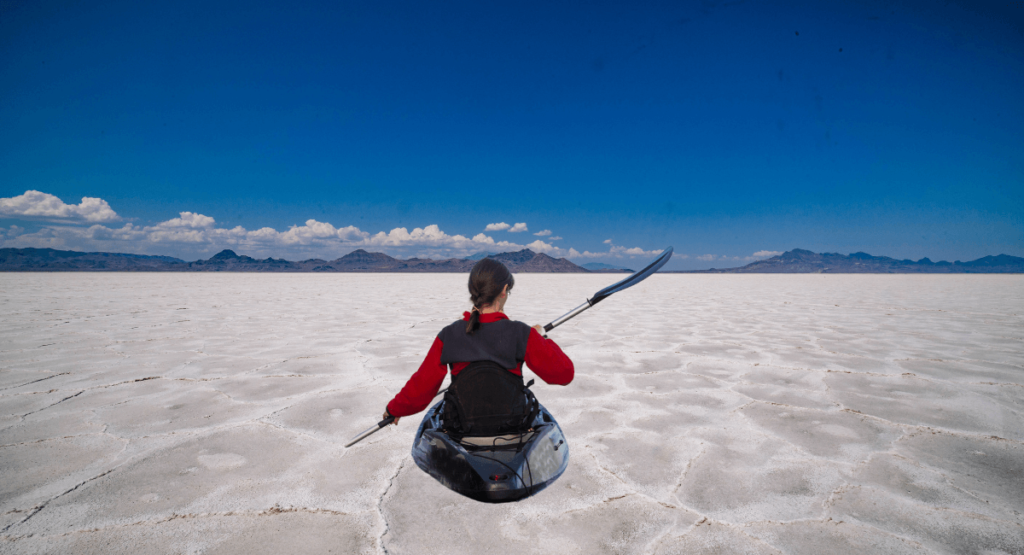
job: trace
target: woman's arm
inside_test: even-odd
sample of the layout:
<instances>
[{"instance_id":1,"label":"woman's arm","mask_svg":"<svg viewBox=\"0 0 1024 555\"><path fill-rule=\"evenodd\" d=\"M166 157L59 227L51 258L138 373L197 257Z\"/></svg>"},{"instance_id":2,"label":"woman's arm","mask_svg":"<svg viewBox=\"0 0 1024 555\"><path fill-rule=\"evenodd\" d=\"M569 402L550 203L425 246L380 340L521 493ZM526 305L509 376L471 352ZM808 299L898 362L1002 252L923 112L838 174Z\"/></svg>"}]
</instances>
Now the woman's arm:
<instances>
[{"instance_id":1,"label":"woman's arm","mask_svg":"<svg viewBox=\"0 0 1024 555\"><path fill-rule=\"evenodd\" d=\"M530 369L548 384L559 385L568 385L574 377L574 364L553 340L544 338L535 327L529 333L525 357L525 362Z\"/></svg>"},{"instance_id":2,"label":"woman's arm","mask_svg":"<svg viewBox=\"0 0 1024 555\"><path fill-rule=\"evenodd\" d=\"M424 360L417 371L411 377L403 388L388 404L386 409L389 414L398 417L411 415L426 409L437 393L447 373L446 365L440 361L443 346L443 342L436 337Z\"/></svg>"}]
</instances>

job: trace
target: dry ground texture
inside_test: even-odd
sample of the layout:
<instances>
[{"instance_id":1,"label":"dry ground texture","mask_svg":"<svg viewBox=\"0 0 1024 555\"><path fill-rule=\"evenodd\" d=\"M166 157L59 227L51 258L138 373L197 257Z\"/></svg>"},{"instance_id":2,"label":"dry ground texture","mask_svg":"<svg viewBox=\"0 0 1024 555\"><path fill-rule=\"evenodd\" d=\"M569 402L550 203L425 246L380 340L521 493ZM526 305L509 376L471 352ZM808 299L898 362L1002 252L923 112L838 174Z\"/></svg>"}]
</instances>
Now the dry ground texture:
<instances>
[{"instance_id":1,"label":"dry ground texture","mask_svg":"<svg viewBox=\"0 0 1024 555\"><path fill-rule=\"evenodd\" d=\"M464 275L72 274L0 274L0 553L653 553L985 553L1024 554L1024 276L793 275L658 275L609 299L551 334L576 363L576 380L567 387L537 385L536 394L561 422L572 452L568 472L550 488L526 501L502 505L479 504L447 490L416 468L408 454L419 417L411 417L346 451L342 444L373 422L419 364L436 333L467 307ZM619 276L522 274L506 310L512 318L543 325Z\"/></svg>"}]
</instances>

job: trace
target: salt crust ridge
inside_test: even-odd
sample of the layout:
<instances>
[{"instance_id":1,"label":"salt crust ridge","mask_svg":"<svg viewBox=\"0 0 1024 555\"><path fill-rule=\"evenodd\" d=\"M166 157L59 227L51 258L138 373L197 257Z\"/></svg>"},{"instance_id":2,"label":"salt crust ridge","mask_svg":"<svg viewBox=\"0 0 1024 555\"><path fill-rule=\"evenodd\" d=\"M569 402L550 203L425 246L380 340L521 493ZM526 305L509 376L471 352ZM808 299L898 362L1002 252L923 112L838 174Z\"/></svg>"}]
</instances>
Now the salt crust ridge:
<instances>
[{"instance_id":1,"label":"salt crust ridge","mask_svg":"<svg viewBox=\"0 0 1024 555\"><path fill-rule=\"evenodd\" d=\"M523 503L496 506L477 504L443 488L412 465L408 451L417 416L346 451L341 444L366 427L419 363L435 332L462 312L462 279L457 276L201 276L143 275L87 276L77 275L3 275L0 354L0 455L8 485L0 487L0 552L88 552L143 545L151 552L238 553L279 544L284 550L322 546L355 553L487 552L674 553L727 551L738 553L937 553L974 551L1024 553L1024 488L1017 479L1024 468L1021 384L1024 280L1015 276L656 276L554 332L554 336L577 364L577 380L567 388L540 386L537 394L561 421L573 451L569 472L550 489ZM551 309L585 297L607 277L519 275L510 315L533 324L552 319Z\"/></svg>"}]
</instances>

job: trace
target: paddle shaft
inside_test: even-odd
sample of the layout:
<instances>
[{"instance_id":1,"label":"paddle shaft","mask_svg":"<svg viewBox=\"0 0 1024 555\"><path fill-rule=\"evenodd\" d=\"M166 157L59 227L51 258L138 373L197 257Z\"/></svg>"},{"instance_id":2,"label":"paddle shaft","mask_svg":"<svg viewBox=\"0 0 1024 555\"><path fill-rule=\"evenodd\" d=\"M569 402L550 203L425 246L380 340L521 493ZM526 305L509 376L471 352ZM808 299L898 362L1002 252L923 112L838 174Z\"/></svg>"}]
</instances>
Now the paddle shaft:
<instances>
[{"instance_id":1,"label":"paddle shaft","mask_svg":"<svg viewBox=\"0 0 1024 555\"><path fill-rule=\"evenodd\" d=\"M576 316L593 306L589 298L586 302L568 312L564 315L556 319L550 323L544 326L545 336L546 338L546 333Z\"/></svg>"},{"instance_id":2,"label":"paddle shaft","mask_svg":"<svg viewBox=\"0 0 1024 555\"><path fill-rule=\"evenodd\" d=\"M382 429L396 420L395 416L390 416L387 418L382 420L375 425L358 435L351 441L345 445L346 448L350 447ZM445 388L437 393L435 397L446 392L448 388Z\"/></svg>"},{"instance_id":3,"label":"paddle shaft","mask_svg":"<svg viewBox=\"0 0 1024 555\"><path fill-rule=\"evenodd\" d=\"M389 416L389 417L380 421L380 422L358 435L351 441L344 446L347 448L353 445L375 433L395 420L395 416Z\"/></svg>"}]
</instances>

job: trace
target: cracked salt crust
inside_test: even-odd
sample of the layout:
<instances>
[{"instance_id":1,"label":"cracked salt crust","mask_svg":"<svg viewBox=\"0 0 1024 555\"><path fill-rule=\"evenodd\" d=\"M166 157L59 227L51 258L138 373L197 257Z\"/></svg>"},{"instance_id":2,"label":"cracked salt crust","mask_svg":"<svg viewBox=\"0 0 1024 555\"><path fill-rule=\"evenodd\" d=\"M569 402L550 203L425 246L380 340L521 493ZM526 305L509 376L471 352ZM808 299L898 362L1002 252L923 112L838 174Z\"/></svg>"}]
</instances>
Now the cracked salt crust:
<instances>
[{"instance_id":1,"label":"cracked salt crust","mask_svg":"<svg viewBox=\"0 0 1024 555\"><path fill-rule=\"evenodd\" d=\"M411 464L409 450L418 417L410 417L347 450L341 446L373 421L418 365L438 330L465 310L464 275L330 275L0 274L0 531L0 553L104 552L219 553L326 551L353 553L500 552L519 553L956 553L961 552L1024 553L1024 379L1024 279L1019 276L655 276L552 332L576 365L578 379L568 387L534 386L539 397L559 420L574 451L563 478L530 500L506 505L482 505L447 490ZM608 276L523 275L507 311L512 318L543 324L608 283Z\"/></svg>"}]
</instances>

